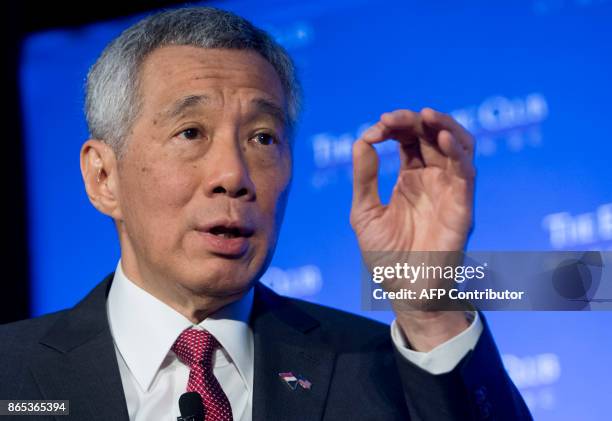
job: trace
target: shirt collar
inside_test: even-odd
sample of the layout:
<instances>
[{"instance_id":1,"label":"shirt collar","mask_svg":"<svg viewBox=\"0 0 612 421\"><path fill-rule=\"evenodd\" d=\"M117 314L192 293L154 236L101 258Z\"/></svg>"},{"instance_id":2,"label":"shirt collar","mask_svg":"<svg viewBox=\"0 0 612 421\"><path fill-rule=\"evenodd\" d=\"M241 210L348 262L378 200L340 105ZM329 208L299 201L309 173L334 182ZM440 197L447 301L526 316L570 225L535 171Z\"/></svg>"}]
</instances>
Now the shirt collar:
<instances>
[{"instance_id":1,"label":"shirt collar","mask_svg":"<svg viewBox=\"0 0 612 421\"><path fill-rule=\"evenodd\" d=\"M253 335L248 323L253 301L253 288L245 296L212 314L196 326L184 316L128 279L122 269L119 260L107 300L107 306L110 329L116 345L127 366L143 390L148 390L160 367L175 341L183 330L190 327L198 327L208 330L218 341L235 364L249 391L253 382Z\"/></svg>"}]
</instances>

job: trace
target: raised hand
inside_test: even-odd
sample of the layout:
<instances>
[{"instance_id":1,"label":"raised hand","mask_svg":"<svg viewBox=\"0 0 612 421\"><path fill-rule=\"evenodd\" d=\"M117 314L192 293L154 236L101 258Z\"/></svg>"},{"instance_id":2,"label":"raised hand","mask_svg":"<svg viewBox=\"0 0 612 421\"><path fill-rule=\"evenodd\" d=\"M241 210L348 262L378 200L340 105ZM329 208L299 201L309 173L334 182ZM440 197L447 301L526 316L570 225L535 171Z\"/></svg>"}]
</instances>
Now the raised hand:
<instances>
[{"instance_id":1,"label":"raised hand","mask_svg":"<svg viewBox=\"0 0 612 421\"><path fill-rule=\"evenodd\" d=\"M376 124L363 133L362 137L355 142L353 149L354 183L351 224L356 234L360 248L368 266L372 267L378 263L368 258L370 252L462 251L465 246L472 224L475 169L473 164L474 138L452 117L429 108L420 111L398 110L383 114ZM378 177L379 157L373 145L391 139L398 141L401 161L399 174L388 205L382 204L378 192ZM426 312L427 303L420 302L422 313L413 311L403 312L396 310L398 321L407 335L415 320L455 321L465 328L466 324L463 315L440 314L436 312ZM405 284L399 281L390 283L386 288L397 289L404 287L413 289L418 286ZM444 330L442 325L433 330Z\"/></svg>"}]
</instances>

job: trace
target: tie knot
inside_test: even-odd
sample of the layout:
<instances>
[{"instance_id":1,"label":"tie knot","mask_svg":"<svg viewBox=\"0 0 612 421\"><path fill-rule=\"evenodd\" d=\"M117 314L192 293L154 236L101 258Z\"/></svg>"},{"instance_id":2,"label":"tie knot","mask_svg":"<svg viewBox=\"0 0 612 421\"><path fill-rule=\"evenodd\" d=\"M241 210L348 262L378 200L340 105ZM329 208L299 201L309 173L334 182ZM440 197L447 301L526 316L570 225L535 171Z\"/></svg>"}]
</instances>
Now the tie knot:
<instances>
[{"instance_id":1,"label":"tie knot","mask_svg":"<svg viewBox=\"0 0 612 421\"><path fill-rule=\"evenodd\" d=\"M181 361L190 367L195 367L201 365L205 367L212 367L212 356L215 349L219 346L218 342L210 332L203 330L192 328L188 328L181 333L172 347L172 349Z\"/></svg>"}]
</instances>

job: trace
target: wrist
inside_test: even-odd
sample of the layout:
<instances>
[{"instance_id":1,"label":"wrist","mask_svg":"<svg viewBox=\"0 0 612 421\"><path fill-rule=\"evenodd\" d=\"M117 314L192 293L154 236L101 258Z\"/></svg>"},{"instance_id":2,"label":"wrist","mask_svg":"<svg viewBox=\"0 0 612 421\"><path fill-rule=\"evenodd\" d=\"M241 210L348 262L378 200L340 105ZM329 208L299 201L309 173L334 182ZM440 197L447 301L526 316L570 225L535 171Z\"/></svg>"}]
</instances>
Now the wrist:
<instances>
[{"instance_id":1,"label":"wrist","mask_svg":"<svg viewBox=\"0 0 612 421\"><path fill-rule=\"evenodd\" d=\"M461 311L406 311L397 314L396 322L404 335L409 345L413 350L421 352L428 352L443 343L458 335L470 326L471 320L467 312Z\"/></svg>"}]
</instances>

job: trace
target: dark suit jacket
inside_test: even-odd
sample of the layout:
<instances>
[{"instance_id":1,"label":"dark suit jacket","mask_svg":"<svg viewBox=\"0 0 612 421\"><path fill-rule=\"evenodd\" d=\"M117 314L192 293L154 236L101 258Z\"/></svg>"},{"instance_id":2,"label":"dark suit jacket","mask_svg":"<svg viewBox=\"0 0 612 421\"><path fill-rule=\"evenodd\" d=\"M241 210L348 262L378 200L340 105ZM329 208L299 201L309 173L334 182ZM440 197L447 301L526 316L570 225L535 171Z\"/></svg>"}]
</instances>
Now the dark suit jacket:
<instances>
[{"instance_id":1,"label":"dark suit jacket","mask_svg":"<svg viewBox=\"0 0 612 421\"><path fill-rule=\"evenodd\" d=\"M452 372L441 375L431 375L397 355L391 342L389 326L361 317L299 300L281 297L258 282L256 288L251 321L255 345L253 421L300 420L466 420L470 419L511 420L531 419L524 402L504 370L497 350L486 325L477 345ZM73 308L37 318L0 326L0 399L70 399L70 415L53 418L19 416L18 420L41 420L128 421L128 414L112 338L107 320L106 299L112 280L112 273ZM310 391L301 387L291 390L277 375L288 371L302 375L312 383Z\"/></svg>"}]
</instances>

